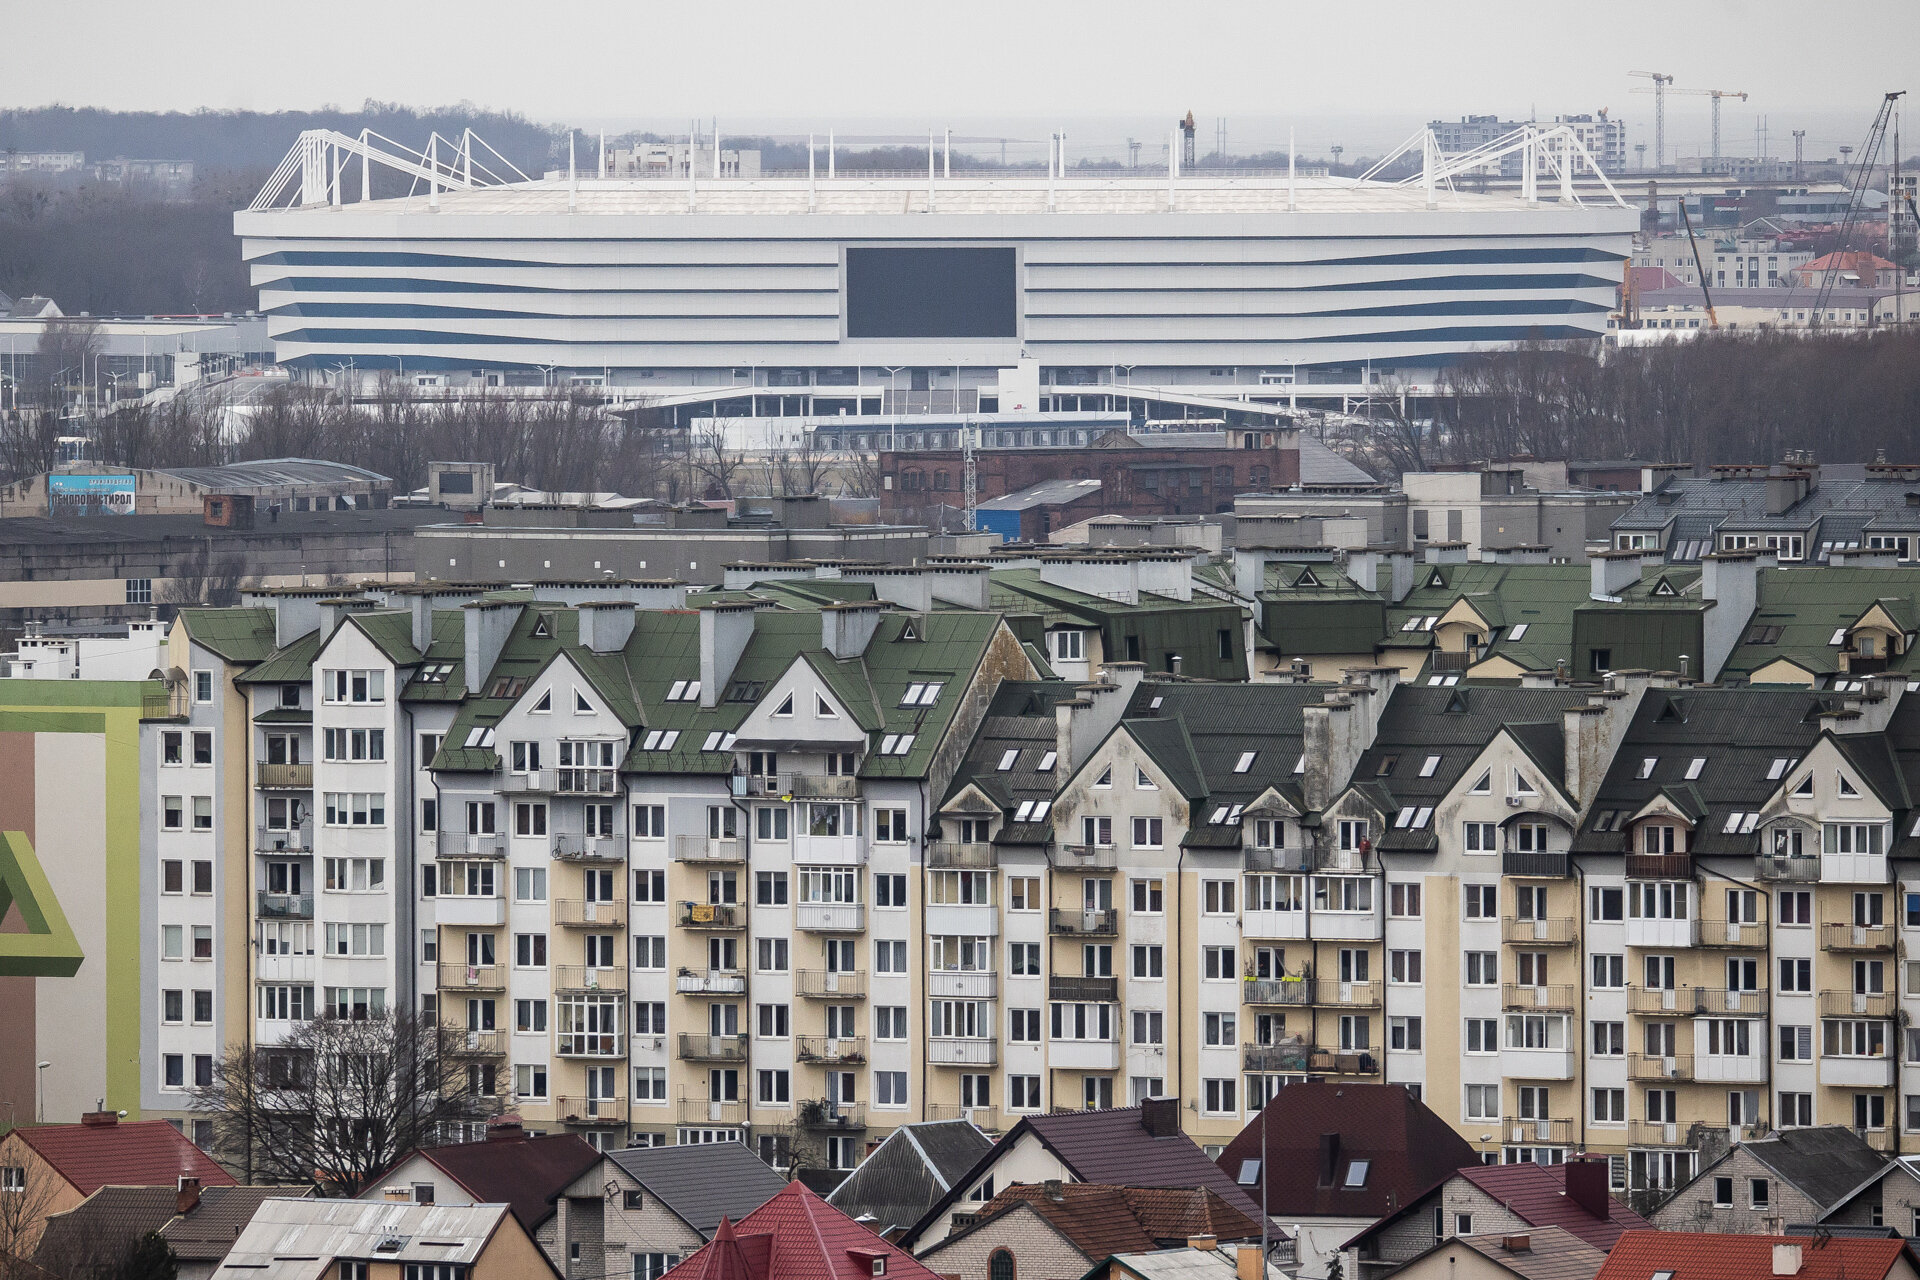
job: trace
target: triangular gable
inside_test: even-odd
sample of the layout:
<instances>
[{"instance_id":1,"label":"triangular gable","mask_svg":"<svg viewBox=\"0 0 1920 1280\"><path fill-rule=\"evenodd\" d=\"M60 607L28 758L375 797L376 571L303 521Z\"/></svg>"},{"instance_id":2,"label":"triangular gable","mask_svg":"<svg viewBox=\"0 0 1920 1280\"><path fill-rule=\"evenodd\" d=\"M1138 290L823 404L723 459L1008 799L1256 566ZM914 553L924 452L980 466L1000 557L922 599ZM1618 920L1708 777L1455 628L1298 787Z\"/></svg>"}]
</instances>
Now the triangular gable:
<instances>
[{"instance_id":1,"label":"triangular gable","mask_svg":"<svg viewBox=\"0 0 1920 1280\"><path fill-rule=\"evenodd\" d=\"M1817 683L1819 673L1793 658L1783 656L1772 660L1750 672L1748 676L1748 684L1773 684L1812 685Z\"/></svg>"},{"instance_id":2,"label":"triangular gable","mask_svg":"<svg viewBox=\"0 0 1920 1280\"><path fill-rule=\"evenodd\" d=\"M948 800L939 807L938 812L965 816L1001 814L1004 810L1002 805L973 782L968 782L960 787Z\"/></svg>"},{"instance_id":3,"label":"triangular gable","mask_svg":"<svg viewBox=\"0 0 1920 1280\"><path fill-rule=\"evenodd\" d=\"M1299 808L1283 793L1270 785L1243 808L1243 814L1248 817L1265 818L1287 818L1298 819L1303 816Z\"/></svg>"},{"instance_id":4,"label":"triangular gable","mask_svg":"<svg viewBox=\"0 0 1920 1280\"><path fill-rule=\"evenodd\" d=\"M1310 567L1303 566L1301 571L1292 584L1295 588L1320 587L1324 585L1314 573Z\"/></svg>"},{"instance_id":5,"label":"triangular gable","mask_svg":"<svg viewBox=\"0 0 1920 1280\"><path fill-rule=\"evenodd\" d=\"M1448 586L1447 578L1444 569L1439 566L1431 566L1426 579L1421 585L1426 588L1444 588Z\"/></svg>"},{"instance_id":6,"label":"triangular gable","mask_svg":"<svg viewBox=\"0 0 1920 1280\"><path fill-rule=\"evenodd\" d=\"M1905 637L1907 629L1893 617L1883 600L1877 600L1846 628L1850 632L1865 627L1871 627Z\"/></svg>"},{"instance_id":7,"label":"triangular gable","mask_svg":"<svg viewBox=\"0 0 1920 1280\"><path fill-rule=\"evenodd\" d=\"M1524 741L1503 723L1462 772L1449 796L1473 794L1482 777L1491 774L1497 777L1496 767L1487 757L1504 740L1525 763L1524 775L1543 799L1550 795L1561 802L1561 807L1536 809L1527 812L1542 812L1564 819L1570 826L1577 826L1577 802L1564 790L1564 779L1557 776L1530 751Z\"/></svg>"},{"instance_id":8,"label":"triangular gable","mask_svg":"<svg viewBox=\"0 0 1920 1280\"><path fill-rule=\"evenodd\" d=\"M1680 593L1671 580L1665 575L1660 575L1647 593L1654 597L1678 597Z\"/></svg>"},{"instance_id":9,"label":"triangular gable","mask_svg":"<svg viewBox=\"0 0 1920 1280\"><path fill-rule=\"evenodd\" d=\"M1436 623L1436 629L1441 626L1466 623L1487 630L1493 625L1472 602L1470 597L1464 596L1458 599L1443 612Z\"/></svg>"},{"instance_id":10,"label":"triangular gable","mask_svg":"<svg viewBox=\"0 0 1920 1280\"><path fill-rule=\"evenodd\" d=\"M765 691L735 732L738 739L758 741L811 741L852 746L866 743L869 731L884 727L872 706L855 708L842 698L832 682L811 662L809 652L797 655ZM831 719L815 716L814 692L823 696L834 715ZM794 702L791 716L774 715L790 696Z\"/></svg>"},{"instance_id":11,"label":"triangular gable","mask_svg":"<svg viewBox=\"0 0 1920 1280\"><path fill-rule=\"evenodd\" d=\"M1631 813L1627 820L1628 824L1656 817L1668 817L1688 827L1695 825L1696 819L1663 790L1652 797L1639 809Z\"/></svg>"}]
</instances>

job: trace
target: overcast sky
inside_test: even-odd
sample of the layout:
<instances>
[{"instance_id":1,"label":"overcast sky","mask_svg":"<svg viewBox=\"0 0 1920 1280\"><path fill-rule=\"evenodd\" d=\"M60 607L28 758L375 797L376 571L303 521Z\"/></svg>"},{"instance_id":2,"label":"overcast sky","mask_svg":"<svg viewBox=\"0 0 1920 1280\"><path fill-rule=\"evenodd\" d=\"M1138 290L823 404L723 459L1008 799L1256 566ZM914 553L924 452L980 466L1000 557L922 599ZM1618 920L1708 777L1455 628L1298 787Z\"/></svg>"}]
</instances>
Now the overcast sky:
<instances>
[{"instance_id":1,"label":"overcast sky","mask_svg":"<svg viewBox=\"0 0 1920 1280\"><path fill-rule=\"evenodd\" d=\"M909 128L1042 119L1168 121L1192 108L1208 144L1216 117L1265 122L1370 117L1399 121L1493 111L1509 119L1610 107L1650 137L1651 109L1630 69L1671 72L1679 86L1749 91L1749 103L1727 103L1727 134L1752 142L1755 115L1767 113L1776 154L1790 154L1793 126L1856 140L1884 90L1906 88L1920 50L1918 0L1004 0L941 4L918 0L684 0L671 4L625 0L192 0L161 8L131 0L4 1L6 36L0 42L0 106L64 103L128 109L281 108L358 104L368 97L426 106L464 100L585 128L683 121L693 115L764 128L892 121ZM1705 133L1706 99L1672 98L1669 134Z\"/></svg>"}]
</instances>

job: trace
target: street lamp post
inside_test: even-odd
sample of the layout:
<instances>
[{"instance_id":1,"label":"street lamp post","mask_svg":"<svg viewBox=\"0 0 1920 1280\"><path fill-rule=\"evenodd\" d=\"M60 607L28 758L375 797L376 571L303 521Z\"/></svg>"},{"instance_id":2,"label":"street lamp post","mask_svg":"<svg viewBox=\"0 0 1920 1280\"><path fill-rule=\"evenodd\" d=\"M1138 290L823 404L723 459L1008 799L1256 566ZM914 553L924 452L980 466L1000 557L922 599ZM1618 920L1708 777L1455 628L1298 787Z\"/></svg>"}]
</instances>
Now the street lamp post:
<instances>
[{"instance_id":1,"label":"street lamp post","mask_svg":"<svg viewBox=\"0 0 1920 1280\"><path fill-rule=\"evenodd\" d=\"M44 1071L53 1065L50 1061L41 1061L36 1064L36 1122L44 1125Z\"/></svg>"}]
</instances>

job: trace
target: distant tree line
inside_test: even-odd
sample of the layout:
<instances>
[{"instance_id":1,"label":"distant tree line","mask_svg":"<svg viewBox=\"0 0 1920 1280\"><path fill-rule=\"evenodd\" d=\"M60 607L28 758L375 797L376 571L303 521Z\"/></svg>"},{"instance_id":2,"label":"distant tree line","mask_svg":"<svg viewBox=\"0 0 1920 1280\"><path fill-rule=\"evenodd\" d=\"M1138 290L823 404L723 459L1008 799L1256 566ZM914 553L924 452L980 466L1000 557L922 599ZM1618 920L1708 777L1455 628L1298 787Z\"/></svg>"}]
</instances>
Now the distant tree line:
<instances>
[{"instance_id":1,"label":"distant tree line","mask_svg":"<svg viewBox=\"0 0 1920 1280\"><path fill-rule=\"evenodd\" d=\"M1597 344L1529 344L1470 357L1444 374L1433 422L1416 426L1396 419L1388 429L1396 464L1410 462L1409 446L1427 463L1529 456L1545 459L1628 458L1697 464L1779 461L1789 450L1807 450L1825 462L1863 462L1883 452L1891 462L1920 462L1920 330L1863 333L1723 332L1639 347L1613 348Z\"/></svg>"}]
</instances>

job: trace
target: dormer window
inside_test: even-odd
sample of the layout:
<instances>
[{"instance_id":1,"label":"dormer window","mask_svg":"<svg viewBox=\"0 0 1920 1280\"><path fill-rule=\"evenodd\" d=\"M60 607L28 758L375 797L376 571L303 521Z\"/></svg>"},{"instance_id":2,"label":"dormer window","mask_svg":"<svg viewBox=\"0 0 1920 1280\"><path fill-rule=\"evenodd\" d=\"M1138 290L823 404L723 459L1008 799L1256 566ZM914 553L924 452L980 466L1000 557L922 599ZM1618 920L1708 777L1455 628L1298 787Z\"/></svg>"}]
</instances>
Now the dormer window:
<instances>
[{"instance_id":1,"label":"dormer window","mask_svg":"<svg viewBox=\"0 0 1920 1280\"><path fill-rule=\"evenodd\" d=\"M1648 757L1642 759L1636 778L1640 780L1650 779L1657 764L1657 757Z\"/></svg>"}]
</instances>

